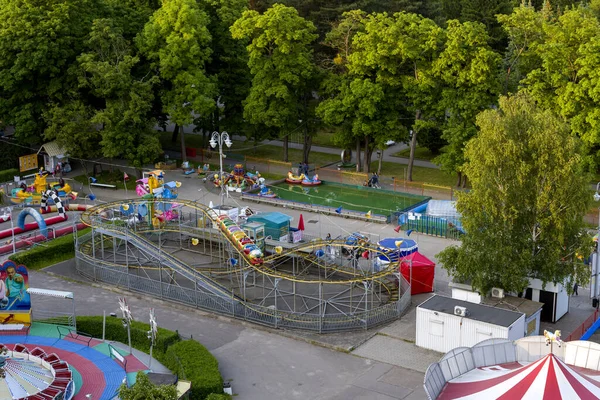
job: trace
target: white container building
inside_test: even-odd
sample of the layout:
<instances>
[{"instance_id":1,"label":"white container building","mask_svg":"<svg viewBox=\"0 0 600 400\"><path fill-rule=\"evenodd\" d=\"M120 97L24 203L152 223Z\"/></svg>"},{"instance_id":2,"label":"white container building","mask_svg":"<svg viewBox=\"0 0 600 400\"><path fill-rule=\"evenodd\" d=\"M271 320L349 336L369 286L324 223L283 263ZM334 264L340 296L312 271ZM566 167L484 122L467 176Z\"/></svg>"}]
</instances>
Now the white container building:
<instances>
[{"instance_id":1,"label":"white container building","mask_svg":"<svg viewBox=\"0 0 600 400\"><path fill-rule=\"evenodd\" d=\"M516 312L473 303L444 296L434 295L417 307L416 316L416 345L425 348L444 353L459 347L470 347L486 339L499 338L514 340L524 337L525 329L525 313Z\"/></svg>"}]
</instances>

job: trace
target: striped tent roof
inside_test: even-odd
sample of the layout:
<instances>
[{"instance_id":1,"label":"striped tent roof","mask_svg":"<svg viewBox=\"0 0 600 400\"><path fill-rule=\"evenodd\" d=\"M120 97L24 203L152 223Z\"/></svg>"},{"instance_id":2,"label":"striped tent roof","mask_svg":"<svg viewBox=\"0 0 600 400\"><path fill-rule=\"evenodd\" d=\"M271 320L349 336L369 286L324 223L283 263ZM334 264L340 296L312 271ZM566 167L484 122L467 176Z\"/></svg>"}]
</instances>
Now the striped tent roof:
<instances>
[{"instance_id":1,"label":"striped tent roof","mask_svg":"<svg viewBox=\"0 0 600 400\"><path fill-rule=\"evenodd\" d=\"M464 375L447 383L445 387L437 399L543 399L600 399L600 382L576 371L576 367L570 367L551 353L539 360L524 366L517 363L506 365L478 369L481 373ZM499 371L503 373L498 376Z\"/></svg>"}]
</instances>

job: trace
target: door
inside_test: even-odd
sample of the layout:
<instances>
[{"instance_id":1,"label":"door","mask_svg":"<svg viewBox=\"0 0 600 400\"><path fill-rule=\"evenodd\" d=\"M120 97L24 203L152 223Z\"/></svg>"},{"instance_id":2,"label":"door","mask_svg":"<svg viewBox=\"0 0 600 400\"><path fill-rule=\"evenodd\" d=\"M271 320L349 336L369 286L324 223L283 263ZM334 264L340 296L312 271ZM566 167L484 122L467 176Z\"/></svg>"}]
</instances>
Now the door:
<instances>
[{"instance_id":1,"label":"door","mask_svg":"<svg viewBox=\"0 0 600 400\"><path fill-rule=\"evenodd\" d=\"M556 294L548 291L540 290L539 302L544 303L541 314L541 320L545 322L554 322L555 318L555 304Z\"/></svg>"}]
</instances>

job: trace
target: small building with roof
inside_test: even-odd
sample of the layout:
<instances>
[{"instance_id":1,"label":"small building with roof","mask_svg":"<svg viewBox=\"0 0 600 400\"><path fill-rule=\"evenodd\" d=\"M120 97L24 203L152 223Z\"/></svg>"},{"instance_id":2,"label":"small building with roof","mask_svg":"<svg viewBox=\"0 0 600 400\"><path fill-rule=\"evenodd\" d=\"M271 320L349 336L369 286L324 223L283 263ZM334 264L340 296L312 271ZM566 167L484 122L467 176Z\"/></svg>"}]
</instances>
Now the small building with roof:
<instances>
[{"instance_id":1,"label":"small building with roof","mask_svg":"<svg viewBox=\"0 0 600 400\"><path fill-rule=\"evenodd\" d=\"M478 304L483 304L494 307L525 313L526 317L525 322L525 336L538 335L544 303L532 300L522 297L517 297L505 294L504 291L493 290L489 296L483 296L478 292L472 288L471 284L451 281L449 285L452 291L452 297L456 299L462 300Z\"/></svg>"},{"instance_id":2,"label":"small building with roof","mask_svg":"<svg viewBox=\"0 0 600 400\"><path fill-rule=\"evenodd\" d=\"M525 329L525 314L523 313L460 300L445 296L435 295L417 306L416 317L416 345L425 348L444 353L458 347L469 347L487 339L498 338L516 340L524 337Z\"/></svg>"},{"instance_id":3,"label":"small building with roof","mask_svg":"<svg viewBox=\"0 0 600 400\"><path fill-rule=\"evenodd\" d=\"M259 213L248 217L248 222L256 222L264 224L265 232L265 236L277 241L289 241L290 224L292 217L279 212L267 212L265 213Z\"/></svg>"},{"instance_id":4,"label":"small building with roof","mask_svg":"<svg viewBox=\"0 0 600 400\"><path fill-rule=\"evenodd\" d=\"M64 163L68 162L68 156L66 150L55 141L52 141L41 146L37 153L43 156L44 161L43 165L45 170L50 172L54 171L59 161L64 164Z\"/></svg>"}]
</instances>

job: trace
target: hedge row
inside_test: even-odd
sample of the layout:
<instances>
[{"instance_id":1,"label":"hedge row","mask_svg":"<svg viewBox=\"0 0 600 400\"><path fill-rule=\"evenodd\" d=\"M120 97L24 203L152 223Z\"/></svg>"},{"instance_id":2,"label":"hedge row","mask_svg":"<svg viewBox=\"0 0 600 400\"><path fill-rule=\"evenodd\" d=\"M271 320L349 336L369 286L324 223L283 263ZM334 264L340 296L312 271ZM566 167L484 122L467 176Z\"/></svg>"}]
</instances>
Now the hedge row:
<instances>
[{"instance_id":1,"label":"hedge row","mask_svg":"<svg viewBox=\"0 0 600 400\"><path fill-rule=\"evenodd\" d=\"M159 327L153 354L155 358L177 375L190 381L192 385L190 398L200 400L229 400L231 396L219 397L214 396L223 394L223 381L218 368L218 362L210 352L202 345L194 340L181 341L178 333ZM150 328L148 324L133 320L131 327L131 335L132 347L149 354L149 341L146 335ZM83 316L77 318L77 330L91 335L97 338L102 338L102 316ZM123 326L121 318L107 317L105 337L107 340L128 343L127 331Z\"/></svg>"},{"instance_id":2,"label":"hedge row","mask_svg":"<svg viewBox=\"0 0 600 400\"><path fill-rule=\"evenodd\" d=\"M191 381L191 399L205 399L212 394L223 394L223 380L218 368L218 362L204 346L194 340L188 340L179 342L169 347L165 355L163 364L172 371L180 376L185 376L185 379Z\"/></svg>"},{"instance_id":3,"label":"hedge row","mask_svg":"<svg viewBox=\"0 0 600 400\"><path fill-rule=\"evenodd\" d=\"M75 256L74 241L74 237L72 233L52 240L39 246L34 247L28 250L22 251L9 256L9 259L20 265L24 265L31 270L37 270L53 264L73 258ZM84 234L91 228L87 228L78 232L78 236Z\"/></svg>"},{"instance_id":4,"label":"hedge row","mask_svg":"<svg viewBox=\"0 0 600 400\"><path fill-rule=\"evenodd\" d=\"M148 324L136 321L133 321L131 327L131 336L132 346L141 351L149 354L150 344L146 334L150 329ZM106 317L106 328L105 337L107 340L116 341L123 343L128 343L127 329L123 327L121 318ZM98 338L102 338L102 316L83 316L77 318L77 330ZM154 355L157 359L166 352L167 348L180 340L178 333L165 329L159 327L157 340L154 347Z\"/></svg>"},{"instance_id":5,"label":"hedge row","mask_svg":"<svg viewBox=\"0 0 600 400\"><path fill-rule=\"evenodd\" d=\"M207 400L230 400L233 398L229 395L224 393L222 394L211 393L206 399Z\"/></svg>"},{"instance_id":6,"label":"hedge row","mask_svg":"<svg viewBox=\"0 0 600 400\"><path fill-rule=\"evenodd\" d=\"M1 170L0 173L0 182L13 182L14 180L14 176L18 176L20 175L19 170L13 168L11 169Z\"/></svg>"}]
</instances>

